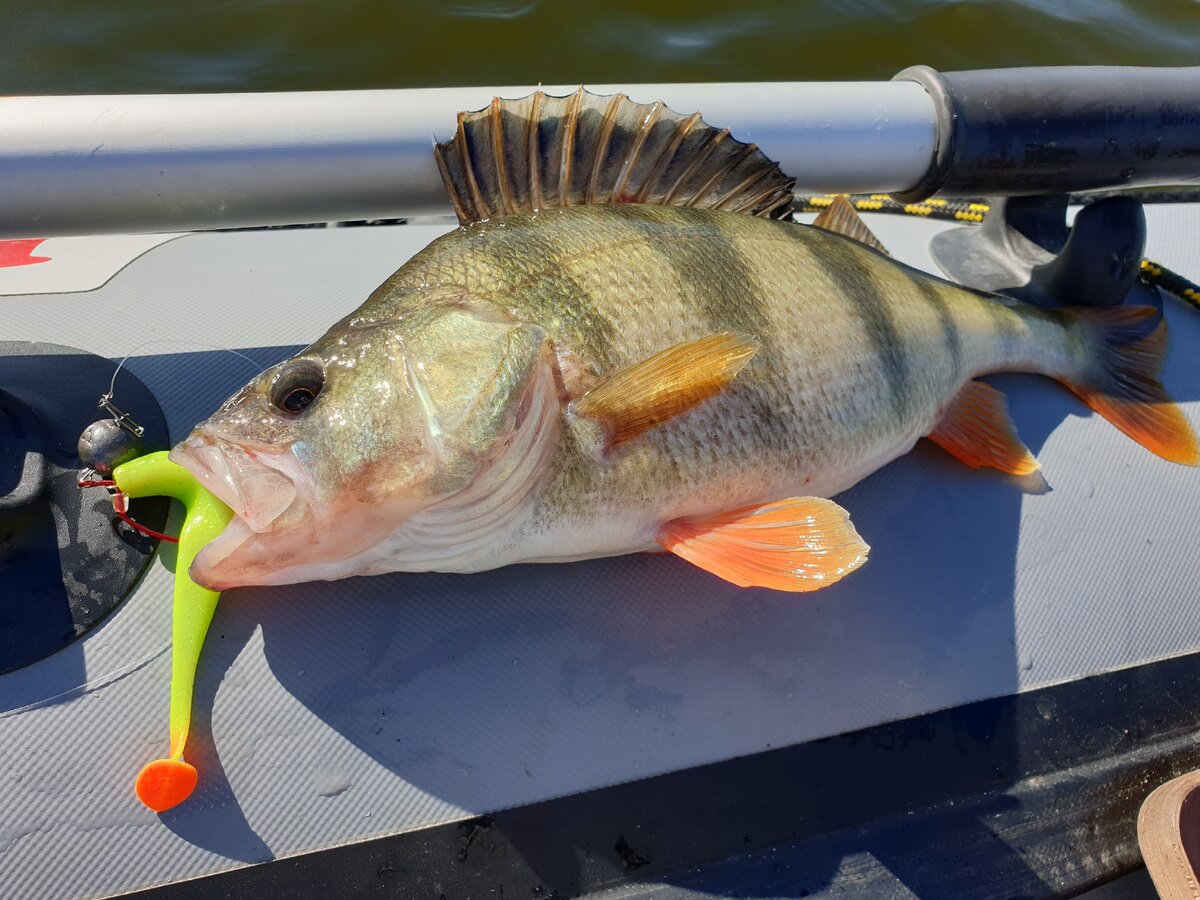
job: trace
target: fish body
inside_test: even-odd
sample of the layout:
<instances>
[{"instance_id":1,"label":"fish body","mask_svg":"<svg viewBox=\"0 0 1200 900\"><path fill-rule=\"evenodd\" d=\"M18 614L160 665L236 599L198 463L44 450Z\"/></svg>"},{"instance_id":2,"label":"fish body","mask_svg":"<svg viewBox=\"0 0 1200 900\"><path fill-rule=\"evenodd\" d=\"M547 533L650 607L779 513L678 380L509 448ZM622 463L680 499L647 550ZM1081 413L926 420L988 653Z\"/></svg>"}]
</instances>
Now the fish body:
<instances>
[{"instance_id":1,"label":"fish body","mask_svg":"<svg viewBox=\"0 0 1200 900\"><path fill-rule=\"evenodd\" d=\"M894 262L861 244L818 228L715 211L600 204L467 225L433 242L297 359L314 362L331 384L304 417L341 398L345 433L324 446L303 434L303 422L285 418L272 430L268 388L293 360L265 373L175 453L236 510L247 502L222 481L231 470L217 447L250 446L261 460L273 434L286 451L269 476L289 478L312 508L292 508L295 498L238 540L240 548L195 572L213 586L283 582L393 571L476 571L523 561L565 561L658 548L664 522L705 517L789 497L832 497L908 450L935 429L955 395L977 374L1025 370L1067 379L1087 369L1091 346L1076 317L961 288ZM759 348L728 390L626 444L599 452L573 420L571 402L607 377L665 348L725 332L746 336ZM467 463L441 447L413 451L421 441L442 442L480 394L504 412L465 430ZM406 481L417 457L466 474L432 476L414 499ZM390 467L401 502L364 473ZM345 507L337 519L310 514L321 504ZM336 457L336 465L305 469L319 453ZM347 489L377 495L346 505Z\"/></svg>"},{"instance_id":2,"label":"fish body","mask_svg":"<svg viewBox=\"0 0 1200 900\"><path fill-rule=\"evenodd\" d=\"M517 561L574 559L652 549L662 522L794 496L832 497L903 453L933 429L944 406L966 380L981 372L1053 369L1063 362L1065 329L1034 307L1012 307L911 270L841 236L803 225L710 211L640 206L589 206L466 227L441 239L403 269L363 307L365 316L399 322L428 288L463 287L467 300L545 328L562 368L573 365L596 381L666 347L724 331L749 336L761 347L727 392L600 460L561 429L558 446L519 528L485 551L454 561L456 570L472 571ZM395 541L396 562L403 560L403 541Z\"/></svg>"},{"instance_id":3,"label":"fish body","mask_svg":"<svg viewBox=\"0 0 1200 900\"><path fill-rule=\"evenodd\" d=\"M357 309L299 355L264 372L225 403L171 454L237 514L224 532L195 557L191 577L210 588L283 583L394 571L478 571L517 562L564 561L664 548L734 583L805 591L831 583L863 563L868 549L832 498L928 436L967 464L1026 474L1038 465L1017 438L998 391L973 379L992 372L1033 371L1062 381L1119 428L1168 460L1200 463L1195 435L1156 379L1166 337L1160 314L1151 309L1048 310L951 284L892 261L844 199L811 227L773 218L790 197L791 182L758 152L689 116L580 92L568 98L533 96L461 117L455 139L437 147L437 159L462 225L410 259Z\"/></svg>"}]
</instances>

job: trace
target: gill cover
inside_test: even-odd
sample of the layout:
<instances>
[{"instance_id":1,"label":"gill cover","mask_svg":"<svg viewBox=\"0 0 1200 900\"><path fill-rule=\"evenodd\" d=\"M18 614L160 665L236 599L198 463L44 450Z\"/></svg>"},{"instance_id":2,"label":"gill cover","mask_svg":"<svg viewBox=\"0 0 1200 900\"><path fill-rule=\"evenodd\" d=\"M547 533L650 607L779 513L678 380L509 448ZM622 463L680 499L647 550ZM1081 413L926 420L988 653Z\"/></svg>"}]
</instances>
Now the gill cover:
<instances>
[{"instance_id":1,"label":"gill cover","mask_svg":"<svg viewBox=\"0 0 1200 900\"><path fill-rule=\"evenodd\" d=\"M309 348L247 385L174 451L173 456L238 514L222 535L197 556L191 575L200 583L216 588L339 578L357 574L369 564L370 550L415 514L466 488L501 450L518 425L539 365L548 371L552 358L543 329L511 321L487 306L456 303L421 304L419 295L395 323L336 328ZM296 412L283 409L292 370L317 366L323 377L312 399Z\"/></svg>"},{"instance_id":2,"label":"gill cover","mask_svg":"<svg viewBox=\"0 0 1200 900\"><path fill-rule=\"evenodd\" d=\"M529 403L529 393L538 377L551 367L552 352L545 331L537 326L517 322L488 307L462 305L445 310L406 339L411 382L419 395L439 459L439 469L433 480L433 491L441 498L468 485L483 462L494 455L519 426Z\"/></svg>"}]
</instances>

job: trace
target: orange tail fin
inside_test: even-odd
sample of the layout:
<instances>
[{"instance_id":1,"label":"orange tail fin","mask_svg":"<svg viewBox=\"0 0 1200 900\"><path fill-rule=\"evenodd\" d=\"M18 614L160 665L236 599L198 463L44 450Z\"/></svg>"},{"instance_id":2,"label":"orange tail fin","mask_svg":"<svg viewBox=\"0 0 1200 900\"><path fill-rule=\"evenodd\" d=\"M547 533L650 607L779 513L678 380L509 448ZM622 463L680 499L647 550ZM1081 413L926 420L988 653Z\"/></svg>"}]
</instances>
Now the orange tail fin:
<instances>
[{"instance_id":1,"label":"orange tail fin","mask_svg":"<svg viewBox=\"0 0 1200 900\"><path fill-rule=\"evenodd\" d=\"M1089 309L1076 308L1064 311L1074 326L1082 331L1088 361L1080 371L1060 379L1090 407L1127 435L1164 459L1186 465L1200 465L1200 446L1189 422L1158 380L1166 344L1167 328L1158 311L1151 307L1117 307Z\"/></svg>"}]
</instances>

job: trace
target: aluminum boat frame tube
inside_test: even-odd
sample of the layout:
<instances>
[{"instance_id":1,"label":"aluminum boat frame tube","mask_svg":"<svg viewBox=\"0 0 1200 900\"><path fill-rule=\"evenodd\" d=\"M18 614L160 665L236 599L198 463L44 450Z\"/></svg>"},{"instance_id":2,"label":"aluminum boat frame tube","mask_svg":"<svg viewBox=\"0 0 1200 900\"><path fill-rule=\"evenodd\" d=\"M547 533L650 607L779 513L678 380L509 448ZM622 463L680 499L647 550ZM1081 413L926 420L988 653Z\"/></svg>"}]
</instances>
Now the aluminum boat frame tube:
<instances>
[{"instance_id":1,"label":"aluminum boat frame tube","mask_svg":"<svg viewBox=\"0 0 1200 900\"><path fill-rule=\"evenodd\" d=\"M149 232L452 214L432 154L433 143L453 135L457 111L483 108L494 96L521 97L537 88L528 86L236 94L18 97L0 99L0 238L46 237L77 234ZM812 83L587 85L599 94L623 91L638 102L660 99L679 112L699 111L742 141L754 141L808 192L904 190L918 184L928 169L936 146L936 109L926 89L912 81L877 83ZM578 86L545 86L547 93L568 94Z\"/></svg>"},{"instance_id":2,"label":"aluminum boat frame tube","mask_svg":"<svg viewBox=\"0 0 1200 900\"><path fill-rule=\"evenodd\" d=\"M520 97L535 88L511 87L240 94L26 97L0 99L0 238L196 229L450 214L431 150L434 141L452 135L457 111L483 108L493 96ZM696 111L777 160L803 193L882 192L912 201L934 194L1012 196L1147 185L1200 183L1200 68L1060 67L945 73L917 66L884 83L776 83L591 86L598 93L624 91L637 101L664 100L678 112ZM573 86L545 87L552 94L571 93Z\"/></svg>"}]
</instances>

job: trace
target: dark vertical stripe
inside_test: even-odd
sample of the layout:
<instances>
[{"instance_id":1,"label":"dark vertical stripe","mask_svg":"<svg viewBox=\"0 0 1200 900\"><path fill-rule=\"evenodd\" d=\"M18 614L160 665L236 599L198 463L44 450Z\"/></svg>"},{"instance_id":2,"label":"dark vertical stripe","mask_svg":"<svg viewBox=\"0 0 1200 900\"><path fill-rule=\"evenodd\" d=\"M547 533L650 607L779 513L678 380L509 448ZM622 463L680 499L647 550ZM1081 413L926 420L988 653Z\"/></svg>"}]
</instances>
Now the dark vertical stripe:
<instances>
[{"instance_id":1,"label":"dark vertical stripe","mask_svg":"<svg viewBox=\"0 0 1200 900\"><path fill-rule=\"evenodd\" d=\"M961 337L947 301L938 285L913 274L912 282L925 298L936 313L943 331L943 343L950 356L954 374L958 377L962 372L962 346Z\"/></svg>"},{"instance_id":2,"label":"dark vertical stripe","mask_svg":"<svg viewBox=\"0 0 1200 900\"><path fill-rule=\"evenodd\" d=\"M1023 337L1020 330L1020 318L1018 312L995 300L991 300L984 305L992 321L1005 358L1010 358L1016 354Z\"/></svg>"},{"instance_id":3,"label":"dark vertical stripe","mask_svg":"<svg viewBox=\"0 0 1200 900\"><path fill-rule=\"evenodd\" d=\"M778 446L791 427L789 417L772 402L782 394L782 360L772 358L775 336L769 313L769 304L749 262L724 229L738 227L743 217L728 213L657 206L627 204L603 207L606 212L649 241L672 274L709 333L732 332L757 339L762 347L750 366L756 374L742 373L737 381L740 440L747 440L763 448ZM761 222L745 216L747 222L760 226Z\"/></svg>"},{"instance_id":4,"label":"dark vertical stripe","mask_svg":"<svg viewBox=\"0 0 1200 900\"><path fill-rule=\"evenodd\" d=\"M863 326L863 332L871 343L880 361L894 412L903 419L911 407L910 366L904 342L880 292L880 287L870 273L875 255L855 245L850 239L801 226L785 232L806 247L813 262L822 269L830 281L841 288L841 296L851 303ZM902 278L898 270L893 277Z\"/></svg>"},{"instance_id":5,"label":"dark vertical stripe","mask_svg":"<svg viewBox=\"0 0 1200 900\"><path fill-rule=\"evenodd\" d=\"M506 290L496 299L521 319L545 324L548 314L562 321L561 334L552 336L569 341L576 348L585 348L604 369L613 365L613 347L618 338L617 328L603 313L593 299L586 284L567 270L573 256L569 240L564 239L552 219L539 222L535 217L512 217L505 221L505 227L468 251L478 254L486 267L505 285L521 285L520 289Z\"/></svg>"},{"instance_id":6,"label":"dark vertical stripe","mask_svg":"<svg viewBox=\"0 0 1200 900\"><path fill-rule=\"evenodd\" d=\"M606 207L607 211L646 238L669 267L685 295L712 333L733 332L756 338L766 350L772 343L773 335L766 299L752 268L722 226L722 218L732 215L699 210L678 210L668 207L648 207L629 204Z\"/></svg>"}]
</instances>

